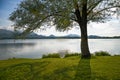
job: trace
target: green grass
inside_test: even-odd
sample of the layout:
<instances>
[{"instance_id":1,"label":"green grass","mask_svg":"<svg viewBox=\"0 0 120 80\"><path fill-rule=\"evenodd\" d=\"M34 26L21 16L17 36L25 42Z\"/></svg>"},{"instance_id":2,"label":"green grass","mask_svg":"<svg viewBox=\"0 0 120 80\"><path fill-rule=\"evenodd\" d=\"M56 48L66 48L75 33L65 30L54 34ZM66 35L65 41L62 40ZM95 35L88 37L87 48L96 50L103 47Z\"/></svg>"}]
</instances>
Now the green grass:
<instances>
[{"instance_id":1,"label":"green grass","mask_svg":"<svg viewBox=\"0 0 120 80\"><path fill-rule=\"evenodd\" d=\"M120 56L95 56L90 59L80 59L80 57L78 56L71 56L73 57L61 58L53 58L35 59L14 59L4 60L0 60L0 80L119 80L120 78Z\"/></svg>"}]
</instances>

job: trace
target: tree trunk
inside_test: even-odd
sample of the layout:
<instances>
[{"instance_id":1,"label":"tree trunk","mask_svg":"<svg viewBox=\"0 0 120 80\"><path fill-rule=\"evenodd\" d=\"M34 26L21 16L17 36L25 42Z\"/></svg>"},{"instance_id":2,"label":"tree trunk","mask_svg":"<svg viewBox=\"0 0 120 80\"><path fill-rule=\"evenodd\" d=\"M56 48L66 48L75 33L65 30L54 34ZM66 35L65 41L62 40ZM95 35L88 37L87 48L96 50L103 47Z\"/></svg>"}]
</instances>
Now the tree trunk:
<instances>
[{"instance_id":1,"label":"tree trunk","mask_svg":"<svg viewBox=\"0 0 120 80\"><path fill-rule=\"evenodd\" d=\"M79 26L81 27L81 48L82 58L90 58L91 57L88 44L87 30L87 24Z\"/></svg>"},{"instance_id":2,"label":"tree trunk","mask_svg":"<svg viewBox=\"0 0 120 80\"><path fill-rule=\"evenodd\" d=\"M75 3L75 13L77 20L76 20L78 23L80 27L81 31L81 48L82 58L90 58L91 54L90 56L90 53L88 45L87 31L87 0L84 0L82 3L82 9L80 12L79 7L77 3ZM81 15L81 13L82 13L82 14Z\"/></svg>"}]
</instances>

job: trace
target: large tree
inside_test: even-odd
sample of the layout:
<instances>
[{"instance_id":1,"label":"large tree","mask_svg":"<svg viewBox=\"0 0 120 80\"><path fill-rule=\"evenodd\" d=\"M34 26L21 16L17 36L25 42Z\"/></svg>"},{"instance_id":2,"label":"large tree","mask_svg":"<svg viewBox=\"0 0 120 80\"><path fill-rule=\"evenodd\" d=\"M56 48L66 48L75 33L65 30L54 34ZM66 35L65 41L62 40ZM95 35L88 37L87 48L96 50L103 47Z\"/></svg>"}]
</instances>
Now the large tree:
<instances>
[{"instance_id":1,"label":"large tree","mask_svg":"<svg viewBox=\"0 0 120 80\"><path fill-rule=\"evenodd\" d=\"M52 26L56 28L56 30L61 31L63 31L71 29L73 27L75 27L76 22L80 28L81 34L81 49L82 57L90 57L90 53L88 45L87 30L87 24L90 22L104 22L112 18L113 15L119 14L120 2L120 0L23 0L18 6L18 8L13 12L12 13L9 18L11 21L15 22L14 25L15 29L22 29L24 30L23 34L29 33L30 32L36 29L43 29L49 27L47 26Z\"/></svg>"}]
</instances>

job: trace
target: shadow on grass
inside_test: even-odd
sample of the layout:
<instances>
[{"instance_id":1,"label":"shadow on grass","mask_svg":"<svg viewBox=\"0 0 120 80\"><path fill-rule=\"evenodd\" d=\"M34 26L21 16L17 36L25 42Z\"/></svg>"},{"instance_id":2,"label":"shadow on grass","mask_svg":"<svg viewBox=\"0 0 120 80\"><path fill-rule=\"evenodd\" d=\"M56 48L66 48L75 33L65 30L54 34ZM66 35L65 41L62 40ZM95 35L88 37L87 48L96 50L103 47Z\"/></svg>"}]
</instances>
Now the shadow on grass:
<instances>
[{"instance_id":1,"label":"shadow on grass","mask_svg":"<svg viewBox=\"0 0 120 80\"><path fill-rule=\"evenodd\" d=\"M79 62L78 66L76 70L76 74L74 80L91 80L91 69L90 62L90 58L86 59L85 58L81 58L81 60Z\"/></svg>"},{"instance_id":2,"label":"shadow on grass","mask_svg":"<svg viewBox=\"0 0 120 80\"><path fill-rule=\"evenodd\" d=\"M24 63L18 64L11 66L5 67L7 68L0 69L0 80L40 80L42 79L38 79L42 77L38 75L42 74L40 73L42 72L46 69L43 68L49 64L49 62L45 61L41 62L29 63Z\"/></svg>"}]
</instances>

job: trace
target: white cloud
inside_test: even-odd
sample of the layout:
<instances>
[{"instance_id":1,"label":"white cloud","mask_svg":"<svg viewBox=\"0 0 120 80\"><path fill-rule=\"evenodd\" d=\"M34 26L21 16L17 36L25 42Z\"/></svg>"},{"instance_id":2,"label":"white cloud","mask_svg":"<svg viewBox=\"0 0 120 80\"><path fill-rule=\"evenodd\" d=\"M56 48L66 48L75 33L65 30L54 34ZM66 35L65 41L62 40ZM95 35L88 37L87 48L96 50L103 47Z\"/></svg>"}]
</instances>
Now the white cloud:
<instances>
[{"instance_id":1,"label":"white cloud","mask_svg":"<svg viewBox=\"0 0 120 80\"><path fill-rule=\"evenodd\" d=\"M114 20L110 21L106 23L98 23L100 24L96 23L91 23L87 26L90 26L88 27L88 31L89 35L96 35L107 36L111 36L120 35L120 24L119 26L120 22L117 20Z\"/></svg>"}]
</instances>

